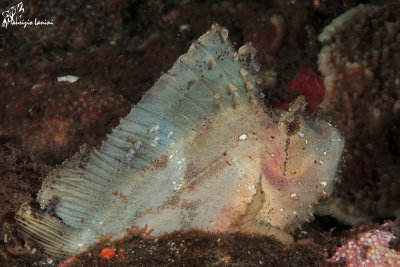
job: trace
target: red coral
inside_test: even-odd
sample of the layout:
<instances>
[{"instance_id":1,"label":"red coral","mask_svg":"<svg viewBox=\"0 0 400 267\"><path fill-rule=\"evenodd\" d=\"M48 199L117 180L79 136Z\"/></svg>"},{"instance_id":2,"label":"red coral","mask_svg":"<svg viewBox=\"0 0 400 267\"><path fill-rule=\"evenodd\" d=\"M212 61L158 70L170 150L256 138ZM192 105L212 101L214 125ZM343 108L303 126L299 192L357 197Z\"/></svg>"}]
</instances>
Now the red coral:
<instances>
[{"instance_id":1,"label":"red coral","mask_svg":"<svg viewBox=\"0 0 400 267\"><path fill-rule=\"evenodd\" d=\"M281 89L286 92L295 92L295 96L287 97L283 102L278 104L278 108L287 109L291 101L297 96L303 95L307 102L307 109L312 112L316 110L319 104L324 100L325 90L323 82L323 78L311 68L300 67L297 76L292 78L288 86L280 85Z\"/></svg>"}]
</instances>

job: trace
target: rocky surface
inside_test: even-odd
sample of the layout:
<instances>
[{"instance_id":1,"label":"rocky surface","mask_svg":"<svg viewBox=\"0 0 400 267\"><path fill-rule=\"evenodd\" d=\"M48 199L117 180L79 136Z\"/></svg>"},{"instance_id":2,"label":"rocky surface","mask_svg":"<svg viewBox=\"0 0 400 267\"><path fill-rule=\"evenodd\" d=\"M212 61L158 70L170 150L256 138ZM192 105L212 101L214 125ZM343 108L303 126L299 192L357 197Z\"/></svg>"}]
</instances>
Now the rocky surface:
<instances>
[{"instance_id":1,"label":"rocky surface","mask_svg":"<svg viewBox=\"0 0 400 267\"><path fill-rule=\"evenodd\" d=\"M230 30L230 36L237 45L251 40L259 51L258 57L269 83L264 84L267 103L274 106L289 96L275 84L289 85L292 78L296 76L301 66L317 70L317 56L322 48L317 38L322 29L336 17L360 3L384 4L392 1L360 1L356 0L336 1L298 1L280 0L249 3L242 1L225 1L214 4L210 2L172 1L166 4L161 1L64 1L58 6L47 1L24 1L24 18L54 19L54 26L1 28L0 69L0 124L2 131L2 184L7 186L7 190L0 194L0 206L5 207L1 214L2 236L0 246L0 261L10 265L43 265L51 261L30 243L25 243L14 231L13 214L22 202L33 200L43 177L48 169L75 152L85 143L96 146L119 120L165 70L170 68L178 56L186 51L192 41L206 31L214 21ZM132 263L153 265L158 264L191 263L213 265L272 263L276 265L289 266L299 264L321 267L336 252L335 247L344 245L342 238L351 234L350 227L329 217L317 217L316 221L296 231L296 243L287 251L266 237L237 236L233 235L210 236L202 233L172 234L157 241L136 239L117 244L105 244L85 254L74 263L78 266L110 265ZM347 114L354 110L354 105L372 106L377 100L383 108L384 120L369 120L363 111L352 117L352 123L377 123L373 129L390 134L384 147L368 154L356 150L357 146L368 150L369 138L358 135L353 139L358 145L349 145L345 157L341 189L365 180L364 165L369 168L367 183L358 188L362 198L353 197L349 203L375 201L378 190L384 190L377 195L388 195L400 170L394 168L380 169L399 155L397 136L398 130L393 123L398 108L390 95L379 92L374 101L357 97L352 99L348 105L336 104L339 114ZM115 258L101 259L98 255L103 247L117 248ZM76 83L58 83L57 76L74 75L80 78ZM346 116L337 124L345 133L349 123ZM7 10L10 6L8 2L1 2L0 11ZM373 218L371 228L378 228L379 219ZM399 243L396 239L391 242L394 249L399 249ZM399 237L398 223L392 232ZM131 252L122 257L121 249ZM49 140L45 148L41 144L42 140ZM81 120L74 120L77 115Z\"/></svg>"}]
</instances>

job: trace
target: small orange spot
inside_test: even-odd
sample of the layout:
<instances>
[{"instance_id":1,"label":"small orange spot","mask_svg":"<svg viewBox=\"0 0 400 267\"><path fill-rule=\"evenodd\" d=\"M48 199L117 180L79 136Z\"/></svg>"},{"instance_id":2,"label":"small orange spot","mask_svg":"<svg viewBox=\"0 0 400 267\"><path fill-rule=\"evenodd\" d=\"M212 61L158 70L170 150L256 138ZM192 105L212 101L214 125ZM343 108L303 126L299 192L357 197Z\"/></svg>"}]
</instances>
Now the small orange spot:
<instances>
[{"instance_id":1,"label":"small orange spot","mask_svg":"<svg viewBox=\"0 0 400 267\"><path fill-rule=\"evenodd\" d=\"M115 249L109 248L105 248L99 253L101 254L99 254L101 258L105 259L109 259L115 256Z\"/></svg>"}]
</instances>

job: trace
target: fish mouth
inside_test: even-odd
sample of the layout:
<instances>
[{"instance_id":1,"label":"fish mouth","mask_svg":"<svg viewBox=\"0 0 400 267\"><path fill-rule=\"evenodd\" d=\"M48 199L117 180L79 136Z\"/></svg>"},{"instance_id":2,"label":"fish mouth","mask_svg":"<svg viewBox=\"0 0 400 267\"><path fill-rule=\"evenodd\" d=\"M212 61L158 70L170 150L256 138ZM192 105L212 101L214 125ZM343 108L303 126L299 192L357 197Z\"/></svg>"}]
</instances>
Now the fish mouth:
<instances>
[{"instance_id":1,"label":"fish mouth","mask_svg":"<svg viewBox=\"0 0 400 267\"><path fill-rule=\"evenodd\" d=\"M294 136L290 137L284 137L274 143L267 146L266 153L262 153L261 158L261 164L263 173L275 178L271 180L288 179L294 179L304 175L314 164L318 157L314 152L307 148L307 146L303 140L298 140L298 138Z\"/></svg>"},{"instance_id":2,"label":"fish mouth","mask_svg":"<svg viewBox=\"0 0 400 267\"><path fill-rule=\"evenodd\" d=\"M335 152L336 149L332 147L332 139L336 134L331 133L336 131L331 126L319 120L315 121L310 118L305 118L299 114L290 113L283 116L279 123L278 131L271 128L266 131L266 138L265 149L260 153L261 161L262 173L269 181L275 185L282 185L290 181L294 183L296 180L301 179L317 169L322 169L326 167L324 161L328 163L331 159L330 154Z\"/></svg>"},{"instance_id":3,"label":"fish mouth","mask_svg":"<svg viewBox=\"0 0 400 267\"><path fill-rule=\"evenodd\" d=\"M277 155L272 158L270 157L264 157L261 165L262 175L265 180L279 190L283 190L292 184L299 182L305 177L306 177L312 173L313 165L314 160L313 157L307 158L299 158L293 159L281 157L279 159L279 153L274 153Z\"/></svg>"}]
</instances>

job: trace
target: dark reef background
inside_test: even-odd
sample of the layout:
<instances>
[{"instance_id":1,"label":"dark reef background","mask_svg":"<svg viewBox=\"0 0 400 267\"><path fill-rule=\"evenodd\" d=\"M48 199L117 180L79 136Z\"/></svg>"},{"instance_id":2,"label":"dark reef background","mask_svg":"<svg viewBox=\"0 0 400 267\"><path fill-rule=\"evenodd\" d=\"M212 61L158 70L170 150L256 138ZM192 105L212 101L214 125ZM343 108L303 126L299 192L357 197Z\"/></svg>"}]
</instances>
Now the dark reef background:
<instances>
[{"instance_id":1,"label":"dark reef background","mask_svg":"<svg viewBox=\"0 0 400 267\"><path fill-rule=\"evenodd\" d=\"M32 252L33 243L27 243L16 231L14 216L23 202L33 202L44 178L51 169L78 151L82 144L98 147L107 134L166 70L170 69L178 56L186 52L191 43L210 28L214 22L229 29L230 39L237 48L250 40L258 50L257 56L262 68L267 105L275 106L287 97L279 85L287 85L302 66L317 71L317 56L321 49L317 37L324 27L343 12L362 3L382 5L393 1L327 0L205 1L117 0L103 1L89 0L59 1L25 0L23 18L53 21L54 25L40 26L9 26L0 30L0 265L19 266L42 266L52 262L37 248ZM332 265L325 261L335 253L335 248L344 244L345 238L376 227L384 221L379 217L357 228L341 223L329 216L323 216L295 231L295 244L288 248L267 237L236 234L210 234L198 232L173 233L154 240L146 240L134 235L112 245L105 240L75 260L73 266L180 265L216 265L317 266ZM351 170L362 169L369 175L378 175L379 171L374 169L374 158L363 159L350 145L345 152L345 160L341 170L342 181L348 172L353 179L363 179L365 173ZM389 122L384 122L392 134L390 150L380 152L375 158L390 156L399 160L399 106ZM105 247L116 248L117 256L105 260L98 254ZM59 76L75 75L80 79L73 83L56 81ZM21 1L0 1L1 13ZM369 193L359 193L364 197L352 201L368 201ZM400 223L396 221L393 230L398 236ZM399 168L394 166L392 175L399 177ZM400 242L396 241L390 245L400 251ZM365 192L374 190L372 180ZM358 105L362 98L349 105ZM327 113L327 117L334 120L335 116Z\"/></svg>"}]
</instances>

